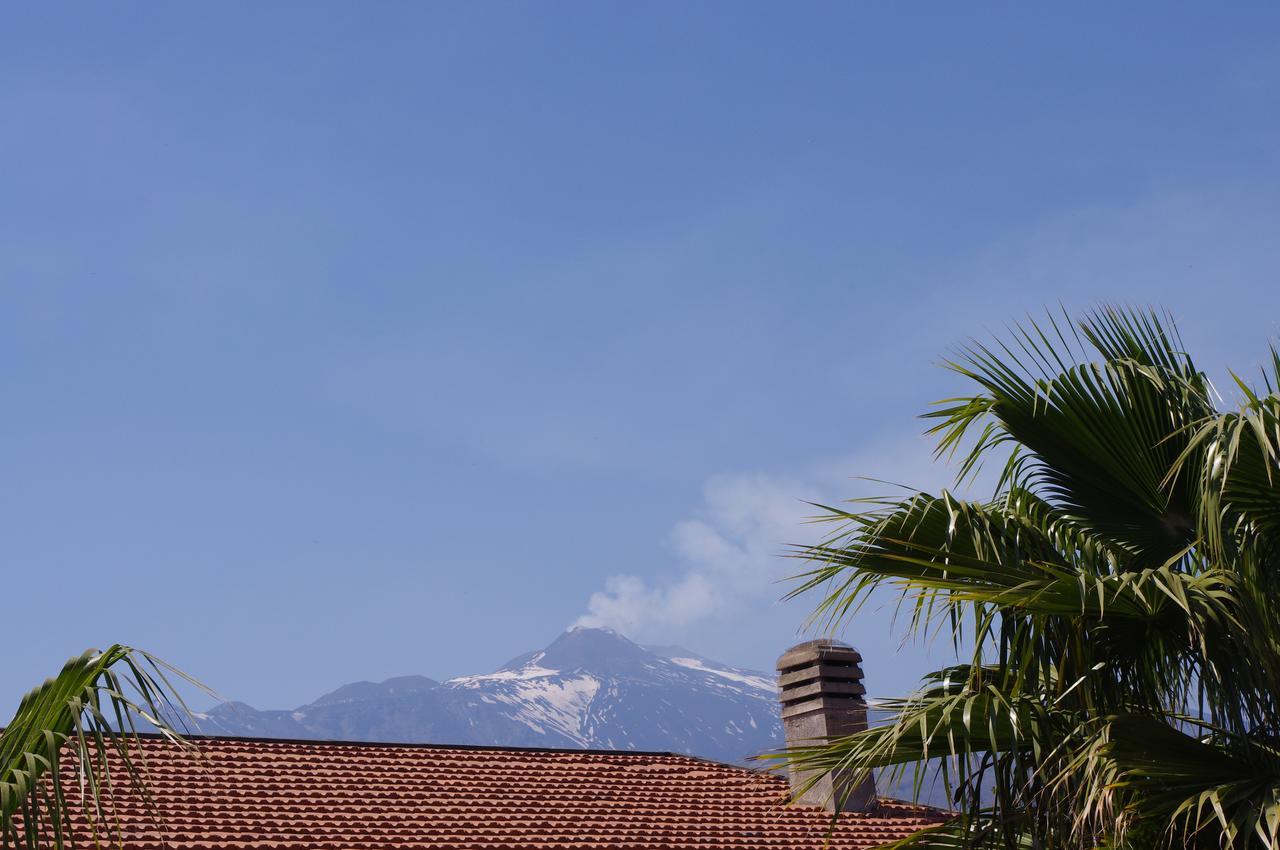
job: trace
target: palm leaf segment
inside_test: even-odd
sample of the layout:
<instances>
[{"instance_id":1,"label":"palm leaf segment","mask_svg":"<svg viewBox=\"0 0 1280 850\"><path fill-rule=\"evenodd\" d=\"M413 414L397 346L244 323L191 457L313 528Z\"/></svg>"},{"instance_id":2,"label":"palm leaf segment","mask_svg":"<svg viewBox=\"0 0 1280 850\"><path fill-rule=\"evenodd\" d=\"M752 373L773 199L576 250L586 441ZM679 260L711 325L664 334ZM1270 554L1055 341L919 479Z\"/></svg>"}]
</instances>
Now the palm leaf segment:
<instances>
[{"instance_id":1,"label":"palm leaf segment","mask_svg":"<svg viewBox=\"0 0 1280 850\"><path fill-rule=\"evenodd\" d=\"M883 703L893 720L827 745L793 749L786 756L800 770L913 770L918 789L929 771L939 771L956 804L956 819L907 841L913 847L1280 847L1280 606L1274 604L1280 552L1280 356L1260 392L1245 386L1239 411L1219 413L1208 381L1184 352L1171 322L1153 313L1105 309L1074 323L1053 317L1014 329L1010 342L970 345L949 365L979 387L973 396L944 401L931 414L940 454L958 455L962 479L994 460L1000 471L995 497L979 503L945 492L824 510L841 527L824 543L799 552L814 563L793 592L823 591L815 617L831 628L850 617L877 587L896 587L915 631L948 628L966 663L935 674L911 698Z\"/></svg>"},{"instance_id":2,"label":"palm leaf segment","mask_svg":"<svg viewBox=\"0 0 1280 850\"><path fill-rule=\"evenodd\" d=\"M114 838L114 804L119 794L141 795L148 806L146 766L137 743L137 723L139 719L162 732L174 745L186 748L191 746L173 730L170 718L189 714L169 678L174 675L199 687L198 683L144 652L116 644L103 652L92 650L68 661L60 673L23 697L15 716L0 733L0 834L5 848L60 848L73 843L79 827L87 827L94 846ZM73 823L72 811L80 813Z\"/></svg>"}]
</instances>

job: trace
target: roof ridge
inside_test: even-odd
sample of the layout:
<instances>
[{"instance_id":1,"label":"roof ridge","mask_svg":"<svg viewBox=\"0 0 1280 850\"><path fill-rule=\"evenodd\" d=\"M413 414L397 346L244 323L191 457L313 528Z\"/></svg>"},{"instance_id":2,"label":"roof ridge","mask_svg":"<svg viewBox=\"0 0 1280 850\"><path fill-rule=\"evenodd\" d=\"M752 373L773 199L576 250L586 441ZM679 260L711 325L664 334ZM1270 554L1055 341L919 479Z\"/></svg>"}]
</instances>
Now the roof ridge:
<instances>
[{"instance_id":1,"label":"roof ridge","mask_svg":"<svg viewBox=\"0 0 1280 850\"><path fill-rule=\"evenodd\" d=\"M773 771L711 759L695 755L670 751L605 749L601 748L516 746L509 745L379 741L338 739L289 738L232 735L181 733L184 739L194 741L221 741L251 743L307 745L354 746L398 748L437 749L468 751L491 751L560 753L573 754L666 757L677 758L750 772L773 775ZM157 732L137 732L137 738L149 740L166 740L168 736Z\"/></svg>"}]
</instances>

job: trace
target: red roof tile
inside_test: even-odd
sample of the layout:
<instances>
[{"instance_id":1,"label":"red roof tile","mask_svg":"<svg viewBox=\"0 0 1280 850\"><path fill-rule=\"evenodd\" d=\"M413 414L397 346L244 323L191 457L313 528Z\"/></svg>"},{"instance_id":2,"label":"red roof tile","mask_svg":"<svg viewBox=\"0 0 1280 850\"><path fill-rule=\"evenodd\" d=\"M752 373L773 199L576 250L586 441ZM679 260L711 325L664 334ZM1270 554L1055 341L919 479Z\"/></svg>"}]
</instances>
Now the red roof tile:
<instances>
[{"instance_id":1,"label":"red roof tile","mask_svg":"<svg viewBox=\"0 0 1280 850\"><path fill-rule=\"evenodd\" d=\"M781 777L680 755L644 753L282 741L214 738L198 740L202 760L152 738L144 741L144 762L164 827L158 827L138 799L119 802L124 847L139 850L167 847L177 850L368 850L448 848L551 848L651 850L669 848L863 848L900 838L939 819L933 809L889 803L875 814L842 814L832 834L830 813L815 808L784 805L786 783Z\"/></svg>"}]
</instances>

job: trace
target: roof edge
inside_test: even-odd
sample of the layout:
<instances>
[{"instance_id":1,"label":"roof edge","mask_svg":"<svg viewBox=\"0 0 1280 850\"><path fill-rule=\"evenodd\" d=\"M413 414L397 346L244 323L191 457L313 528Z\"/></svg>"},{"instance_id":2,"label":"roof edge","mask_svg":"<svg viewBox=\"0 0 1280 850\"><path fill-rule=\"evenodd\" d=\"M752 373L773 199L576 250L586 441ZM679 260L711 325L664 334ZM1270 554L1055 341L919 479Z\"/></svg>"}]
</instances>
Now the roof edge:
<instances>
[{"instance_id":1,"label":"roof edge","mask_svg":"<svg viewBox=\"0 0 1280 850\"><path fill-rule=\"evenodd\" d=\"M223 741L247 743L375 747L396 748L441 749L464 751L494 751L629 756L671 757L680 758L756 773L774 774L769 771L684 753L664 751L562 747L548 747L421 742L404 742L334 739L288 738L232 735L180 733L183 739L195 742L204 741ZM165 740L167 736L157 732L137 732L135 737L148 740Z\"/></svg>"}]
</instances>

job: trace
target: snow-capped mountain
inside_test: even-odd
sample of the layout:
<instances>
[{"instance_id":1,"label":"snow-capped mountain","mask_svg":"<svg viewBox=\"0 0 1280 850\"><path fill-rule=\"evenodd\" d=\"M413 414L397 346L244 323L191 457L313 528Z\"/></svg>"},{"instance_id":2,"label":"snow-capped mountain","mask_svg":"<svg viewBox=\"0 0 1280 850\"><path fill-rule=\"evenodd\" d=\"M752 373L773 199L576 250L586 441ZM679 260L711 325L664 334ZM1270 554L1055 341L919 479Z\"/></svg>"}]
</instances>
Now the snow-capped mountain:
<instances>
[{"instance_id":1,"label":"snow-capped mountain","mask_svg":"<svg viewBox=\"0 0 1280 850\"><path fill-rule=\"evenodd\" d=\"M207 733L299 738L653 750L682 752L735 763L782 744L776 688L771 675L718 664L677 647L643 647L608 629L578 628L565 633L546 648L517 657L493 672L460 677L444 682L414 676L346 685L294 711L261 711L240 703L224 703L199 718L200 731Z\"/></svg>"}]
</instances>

